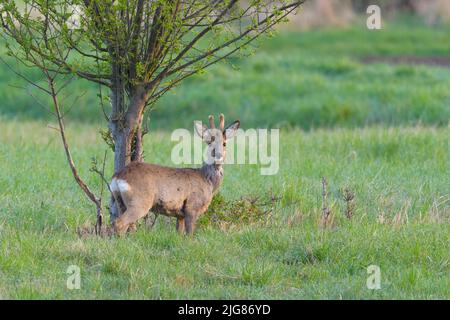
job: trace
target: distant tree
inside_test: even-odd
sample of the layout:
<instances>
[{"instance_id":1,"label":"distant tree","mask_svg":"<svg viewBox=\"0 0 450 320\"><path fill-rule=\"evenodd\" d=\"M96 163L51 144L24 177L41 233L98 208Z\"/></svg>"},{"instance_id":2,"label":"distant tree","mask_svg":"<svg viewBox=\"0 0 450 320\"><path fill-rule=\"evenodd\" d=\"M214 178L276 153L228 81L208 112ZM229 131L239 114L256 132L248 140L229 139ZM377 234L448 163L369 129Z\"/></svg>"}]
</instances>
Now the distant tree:
<instances>
[{"instance_id":1,"label":"distant tree","mask_svg":"<svg viewBox=\"0 0 450 320\"><path fill-rule=\"evenodd\" d=\"M237 0L79 0L24 0L20 7L15 0L0 0L0 19L9 54L22 62L39 68L48 74L71 75L88 80L108 89L112 110L107 116L109 132L104 136L114 151L114 171L118 171L131 161L141 161L144 131L142 127L144 112L165 93L186 78L199 72L211 65L234 54L242 53L242 49L260 35L271 31L274 25L283 21L302 4L305 0L282 0L272 1L256 0L241 2ZM118 214L113 200L111 207L112 218Z\"/></svg>"},{"instance_id":2,"label":"distant tree","mask_svg":"<svg viewBox=\"0 0 450 320\"><path fill-rule=\"evenodd\" d=\"M372 0L352 0L352 3L355 10L359 12L365 12L368 6L374 4L379 5L380 7L388 12L399 10L414 12L415 11L416 3L421 2L426 2L419 0L379 0L375 2Z\"/></svg>"}]
</instances>

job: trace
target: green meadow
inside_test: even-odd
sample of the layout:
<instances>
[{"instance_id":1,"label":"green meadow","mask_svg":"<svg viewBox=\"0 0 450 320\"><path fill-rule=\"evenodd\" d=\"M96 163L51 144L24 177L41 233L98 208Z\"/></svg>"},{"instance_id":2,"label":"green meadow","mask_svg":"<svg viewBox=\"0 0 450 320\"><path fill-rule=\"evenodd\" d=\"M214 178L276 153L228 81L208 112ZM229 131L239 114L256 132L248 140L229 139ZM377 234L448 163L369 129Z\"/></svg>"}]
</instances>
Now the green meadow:
<instances>
[{"instance_id":1,"label":"green meadow","mask_svg":"<svg viewBox=\"0 0 450 320\"><path fill-rule=\"evenodd\" d=\"M223 112L229 121L239 117L243 128L280 128L280 160L278 174L270 176L260 175L260 165L227 165L220 198L229 204L252 198L272 204L264 217L246 219L247 212L238 212L244 219L211 219L224 207L217 206L202 220L193 238L176 234L174 220L160 216L152 228L142 222L137 231L122 237L98 237L76 231L92 227L95 221L95 210L73 181L53 119L34 99L47 103L47 99L21 81L3 64L0 69L0 299L113 299L122 298L145 299L393 299L450 299L449 248L450 238L449 163L450 69L440 65L365 63L365 58L372 56L388 58L396 56L443 57L450 55L450 29L447 25L431 28L409 22L391 22L382 31L368 31L364 25L334 30L328 29L304 32L284 32L259 42L254 55L220 64L190 79L160 100L148 117L150 132L146 137L145 156L147 162L171 165L171 131L180 127L192 129L192 120L206 120L208 114ZM106 127L97 99L98 88L78 80L69 87L66 109L75 96L81 95L66 117L68 140L81 175L99 193L101 184L99 177L89 171L93 156L101 159L107 148L98 131ZM67 270L73 264L81 270L81 289L67 289ZM377 265L381 271L380 290L367 288L368 268ZM331 212L327 226L323 223L322 176L327 180L327 206ZM347 204L343 195L345 188L354 194L351 220L346 217ZM39 79L38 72L19 66L30 78ZM107 172L112 173L112 154L108 153Z\"/></svg>"}]
</instances>

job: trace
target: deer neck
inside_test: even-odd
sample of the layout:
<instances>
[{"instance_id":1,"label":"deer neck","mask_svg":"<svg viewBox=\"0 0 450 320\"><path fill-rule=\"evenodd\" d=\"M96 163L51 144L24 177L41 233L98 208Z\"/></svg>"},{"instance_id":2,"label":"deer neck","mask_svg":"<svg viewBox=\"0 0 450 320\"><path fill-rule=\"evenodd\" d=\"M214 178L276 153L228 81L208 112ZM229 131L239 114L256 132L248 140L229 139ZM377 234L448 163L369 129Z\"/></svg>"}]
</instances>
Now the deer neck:
<instances>
[{"instance_id":1,"label":"deer neck","mask_svg":"<svg viewBox=\"0 0 450 320\"><path fill-rule=\"evenodd\" d=\"M222 182L223 178L223 166L220 164L207 164L205 163L201 168L200 170L205 179L211 184L213 188L213 192L215 192L220 186Z\"/></svg>"}]
</instances>

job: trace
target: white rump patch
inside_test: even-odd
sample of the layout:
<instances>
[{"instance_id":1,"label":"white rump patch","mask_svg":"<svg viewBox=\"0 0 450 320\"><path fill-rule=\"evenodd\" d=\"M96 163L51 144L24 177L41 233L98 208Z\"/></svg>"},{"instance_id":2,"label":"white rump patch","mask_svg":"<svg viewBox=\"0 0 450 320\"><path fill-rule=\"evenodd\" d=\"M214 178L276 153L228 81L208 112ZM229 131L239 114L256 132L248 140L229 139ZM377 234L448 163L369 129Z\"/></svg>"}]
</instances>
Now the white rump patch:
<instances>
[{"instance_id":1,"label":"white rump patch","mask_svg":"<svg viewBox=\"0 0 450 320\"><path fill-rule=\"evenodd\" d=\"M126 192L130 190L131 189L130 186L125 180L113 178L113 179L110 186L112 192L116 192L118 191L122 193L122 192Z\"/></svg>"}]
</instances>

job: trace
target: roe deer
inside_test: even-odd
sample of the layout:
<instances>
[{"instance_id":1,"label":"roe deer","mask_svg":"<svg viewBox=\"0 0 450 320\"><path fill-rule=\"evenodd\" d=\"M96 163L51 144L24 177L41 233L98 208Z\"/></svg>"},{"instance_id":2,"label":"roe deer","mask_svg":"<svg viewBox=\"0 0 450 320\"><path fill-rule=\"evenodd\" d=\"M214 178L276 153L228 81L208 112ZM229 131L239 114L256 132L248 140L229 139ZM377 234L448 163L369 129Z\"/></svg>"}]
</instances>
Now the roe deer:
<instances>
[{"instance_id":1,"label":"roe deer","mask_svg":"<svg viewBox=\"0 0 450 320\"><path fill-rule=\"evenodd\" d=\"M122 215L113 222L115 232L120 235L124 233L139 219L147 215L151 211L177 218L177 232L182 233L193 234L197 218L206 211L209 206L213 196L220 186L223 179L223 165L226 153L226 141L234 136L241 123L237 120L224 129L224 116L220 113L219 120L219 129L215 128L213 116L209 116L210 129L200 122L195 121L195 131L208 145L207 160L201 168L174 168L140 162L133 162L114 175L111 184L111 188L114 198L118 200L118 206L126 208Z\"/></svg>"}]
</instances>

